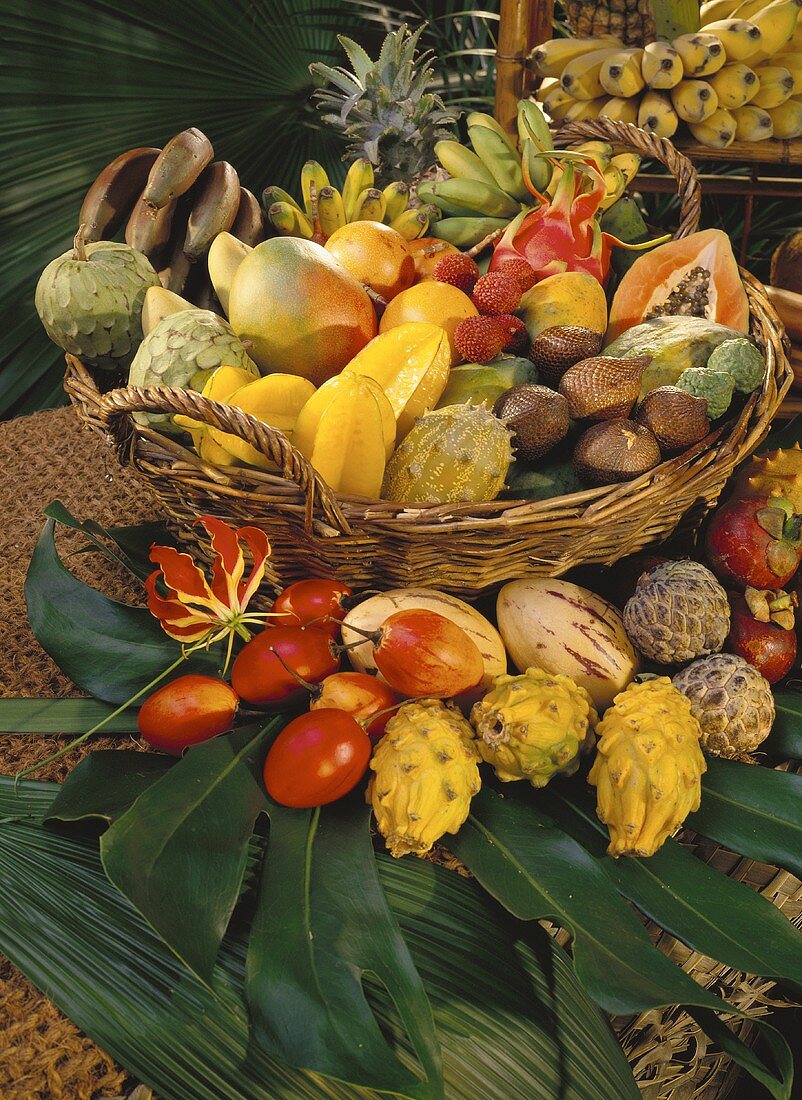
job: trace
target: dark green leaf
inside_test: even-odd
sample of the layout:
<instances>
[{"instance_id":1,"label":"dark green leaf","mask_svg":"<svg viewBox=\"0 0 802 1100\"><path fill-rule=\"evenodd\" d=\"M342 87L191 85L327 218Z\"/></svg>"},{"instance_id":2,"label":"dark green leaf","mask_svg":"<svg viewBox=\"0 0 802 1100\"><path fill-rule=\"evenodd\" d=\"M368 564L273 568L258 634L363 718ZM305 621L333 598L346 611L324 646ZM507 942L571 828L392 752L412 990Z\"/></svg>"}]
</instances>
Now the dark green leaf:
<instances>
[{"instance_id":1,"label":"dark green leaf","mask_svg":"<svg viewBox=\"0 0 802 1100\"><path fill-rule=\"evenodd\" d=\"M0 950L106 1051L165 1100L376 1100L374 1094L296 1071L247 1044L247 1018L243 995L244 929L224 940L211 990L193 978L104 876L93 839L16 824L0 826ZM422 861L379 859L381 882L429 994L442 1043L448 1100L555 1100L637 1100L638 1093L622 1054L601 1014L578 986L566 956L539 926L528 927L526 935L473 883ZM57 789L54 785L22 782L14 805L28 816L41 816ZM401 1057L407 1057L403 1029L389 999L370 987L367 992ZM7 809L13 781L0 779L0 815Z\"/></svg>"},{"instance_id":2,"label":"dark green leaf","mask_svg":"<svg viewBox=\"0 0 802 1100\"><path fill-rule=\"evenodd\" d=\"M802 693L787 687L773 690L776 710L775 722L768 739L761 745L761 750L781 760L793 759L802 761Z\"/></svg>"},{"instance_id":3,"label":"dark green leaf","mask_svg":"<svg viewBox=\"0 0 802 1100\"><path fill-rule=\"evenodd\" d=\"M732 761L709 758L707 771L702 780L703 793L700 810L687 819L688 827L749 858L781 866L802 878L802 776Z\"/></svg>"},{"instance_id":4,"label":"dark green leaf","mask_svg":"<svg viewBox=\"0 0 802 1100\"><path fill-rule=\"evenodd\" d=\"M611 1013L628 1014L670 1004L698 1007L715 1012L732 1011L731 1007L703 988L665 956L651 942L645 928L618 894L589 853L532 805L527 792L512 792L505 797L486 787L473 800L468 823L449 845L489 892L521 920L550 919L572 932L574 965L580 982L601 1006ZM777 1097L787 1097L790 1087L785 1060L777 1068L779 1079L761 1063L756 1071L754 1053L733 1036L729 1051L733 1058L751 1072ZM775 1032L769 1040L782 1051L784 1040Z\"/></svg>"},{"instance_id":5,"label":"dark green leaf","mask_svg":"<svg viewBox=\"0 0 802 1100\"><path fill-rule=\"evenodd\" d=\"M101 858L108 877L135 906L183 962L207 981L242 886L248 846L257 816L264 807L264 791L254 774L266 738L283 720L275 718L266 725L247 726L189 749L181 760L141 794L128 811L115 821L101 839Z\"/></svg>"},{"instance_id":6,"label":"dark green leaf","mask_svg":"<svg viewBox=\"0 0 802 1100\"><path fill-rule=\"evenodd\" d=\"M82 533L89 539L89 549L99 551L131 573L139 580L144 580L156 567L148 560L147 551L143 556L140 551L135 558L129 556L124 546L112 532L91 519L79 521L60 500L55 500L43 510L46 516L65 526ZM161 524L147 524L148 528L163 529ZM121 529L126 532L137 531L136 527Z\"/></svg>"},{"instance_id":7,"label":"dark green leaf","mask_svg":"<svg viewBox=\"0 0 802 1100\"><path fill-rule=\"evenodd\" d=\"M71 735L83 733L113 713L116 708L95 700L80 698L1 698L0 703L0 732L6 734L54 734ZM135 709L127 709L106 723L103 729L104 735L137 733L137 713Z\"/></svg>"},{"instance_id":8,"label":"dark green leaf","mask_svg":"<svg viewBox=\"0 0 802 1100\"><path fill-rule=\"evenodd\" d=\"M181 646L165 634L158 622L146 608L133 607L110 599L77 579L65 568L57 553L54 537L54 520L48 519L32 555L25 585L25 594L32 631L41 645L78 687L106 702L121 703L132 698L181 656ZM218 662L218 653L200 652L181 665L175 675L193 671L214 672Z\"/></svg>"},{"instance_id":9,"label":"dark green leaf","mask_svg":"<svg viewBox=\"0 0 802 1100\"><path fill-rule=\"evenodd\" d=\"M256 1041L275 1057L346 1082L421 1100L443 1096L442 1071L428 998L379 884L371 839L369 807L353 798L322 810L300 812L269 803L270 841L248 955L247 991ZM399 1064L383 1037L362 989L362 975L372 973L386 986L409 1034L426 1078L426 1084Z\"/></svg>"},{"instance_id":10,"label":"dark green leaf","mask_svg":"<svg viewBox=\"0 0 802 1100\"><path fill-rule=\"evenodd\" d=\"M740 971L790 980L802 986L802 934L783 914L758 892L718 872L670 838L650 859L612 858L605 855L608 839L606 828L597 819L592 799L574 785L563 784L538 796L538 806L597 858L598 864L623 896L630 900L656 923L695 950Z\"/></svg>"},{"instance_id":11,"label":"dark green leaf","mask_svg":"<svg viewBox=\"0 0 802 1100\"><path fill-rule=\"evenodd\" d=\"M45 820L52 821L72 822L88 818L100 818L110 824L127 810L146 789L164 775L175 763L174 759L161 754L134 751L100 750L90 754L76 766L60 789Z\"/></svg>"}]
</instances>

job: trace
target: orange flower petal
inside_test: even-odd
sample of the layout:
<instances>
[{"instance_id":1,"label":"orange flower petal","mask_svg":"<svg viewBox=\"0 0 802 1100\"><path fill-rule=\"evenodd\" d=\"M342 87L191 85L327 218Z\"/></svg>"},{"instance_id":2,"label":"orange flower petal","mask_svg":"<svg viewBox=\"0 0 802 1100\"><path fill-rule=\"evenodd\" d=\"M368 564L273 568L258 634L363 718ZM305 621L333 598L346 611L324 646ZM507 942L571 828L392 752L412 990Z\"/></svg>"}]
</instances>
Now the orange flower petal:
<instances>
[{"instance_id":1,"label":"orange flower petal","mask_svg":"<svg viewBox=\"0 0 802 1100\"><path fill-rule=\"evenodd\" d=\"M251 552L253 563L252 569L246 580L239 585L238 595L241 609L244 610L262 582L265 572L265 564L270 552L270 545L267 535L260 529L250 526L245 526L238 529L237 537L247 545Z\"/></svg>"},{"instance_id":2,"label":"orange flower petal","mask_svg":"<svg viewBox=\"0 0 802 1100\"><path fill-rule=\"evenodd\" d=\"M189 555L177 551L171 547L153 545L150 552L150 559L160 566L164 581L167 586L182 603L191 602L214 611L219 607L219 603L212 592L203 573L194 563Z\"/></svg>"},{"instance_id":3,"label":"orange flower petal","mask_svg":"<svg viewBox=\"0 0 802 1100\"><path fill-rule=\"evenodd\" d=\"M204 526L210 537L212 549L216 555L212 567L212 577L211 590L220 601L230 608L234 608L238 592L238 585L244 573L245 565L237 534L228 525L212 516L202 516L196 522Z\"/></svg>"}]
</instances>

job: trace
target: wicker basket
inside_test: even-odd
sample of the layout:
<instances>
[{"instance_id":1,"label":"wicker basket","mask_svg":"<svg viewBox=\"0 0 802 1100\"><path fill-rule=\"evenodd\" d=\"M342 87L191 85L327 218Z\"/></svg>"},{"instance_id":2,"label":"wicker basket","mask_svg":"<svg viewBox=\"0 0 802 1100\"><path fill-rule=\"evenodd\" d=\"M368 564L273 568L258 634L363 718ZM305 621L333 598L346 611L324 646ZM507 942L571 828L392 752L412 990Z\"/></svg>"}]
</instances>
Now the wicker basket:
<instances>
[{"instance_id":1,"label":"wicker basket","mask_svg":"<svg viewBox=\"0 0 802 1100\"><path fill-rule=\"evenodd\" d=\"M122 463L132 463L163 503L186 541L199 544L199 531L193 524L198 514L213 514L235 524L254 523L270 534L274 583L284 584L309 575L336 574L355 587L425 585L473 598L505 580L535 574L560 575L579 563L610 563L678 530L693 530L717 499L730 473L762 440L793 377L783 346L783 329L759 282L742 272L751 312L751 333L765 353L767 368L762 390L750 396L739 415L685 453L630 482L537 502L497 501L481 504L404 506L393 502L336 497L283 435L238 410L205 399L196 392L159 387L117 389L102 396L91 374L78 360L68 355L65 388L84 421L108 434ZM182 413L240 436L268 456L281 474L247 469L219 469L205 463L173 439L133 423L130 414L135 411ZM561 146L595 138L610 140L662 162L676 178L681 206L677 238L693 232L699 223L700 185L692 165L669 142L631 126L602 119L572 124L559 132Z\"/></svg>"}]
</instances>

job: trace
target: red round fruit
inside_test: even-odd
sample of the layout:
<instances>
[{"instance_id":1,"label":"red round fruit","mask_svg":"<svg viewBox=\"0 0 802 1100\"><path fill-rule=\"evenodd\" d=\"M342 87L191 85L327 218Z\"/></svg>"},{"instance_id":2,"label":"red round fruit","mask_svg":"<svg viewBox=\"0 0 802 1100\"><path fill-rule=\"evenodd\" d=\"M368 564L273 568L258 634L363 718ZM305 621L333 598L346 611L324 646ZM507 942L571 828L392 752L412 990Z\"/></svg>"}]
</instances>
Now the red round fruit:
<instances>
[{"instance_id":1,"label":"red round fruit","mask_svg":"<svg viewBox=\"0 0 802 1100\"><path fill-rule=\"evenodd\" d=\"M759 589L772 589L784 587L796 572L802 559L802 540L799 535L802 516L796 515L788 502L778 498L757 496L731 500L716 510L709 523L705 541L706 556L711 569L721 581L742 591L747 586Z\"/></svg>"},{"instance_id":2,"label":"red round fruit","mask_svg":"<svg viewBox=\"0 0 802 1100\"><path fill-rule=\"evenodd\" d=\"M155 748L179 756L186 747L203 742L231 729L239 701L237 694L231 686L218 678L197 674L187 674L167 683L149 696L140 708L137 721L140 734L146 742Z\"/></svg>"},{"instance_id":3,"label":"red round fruit","mask_svg":"<svg viewBox=\"0 0 802 1100\"><path fill-rule=\"evenodd\" d=\"M378 632L380 639L375 650L374 659L379 670L390 685L403 695L448 698L463 694L476 686L484 675L484 662L480 651L470 636L459 626L443 616L425 609L408 609L396 612L387 618Z\"/></svg>"},{"instance_id":4,"label":"red round fruit","mask_svg":"<svg viewBox=\"0 0 802 1100\"><path fill-rule=\"evenodd\" d=\"M731 619L730 631L725 646L728 651L741 657L758 670L770 684L777 683L789 673L795 662L797 651L797 639L795 630L785 628L772 621L764 622L757 619L750 608L744 595L730 593Z\"/></svg>"},{"instance_id":5,"label":"red round fruit","mask_svg":"<svg viewBox=\"0 0 802 1100\"><path fill-rule=\"evenodd\" d=\"M377 677L366 673L345 671L336 673L326 678L320 685L319 692L310 704L310 710L334 708L346 712L362 723L372 743L376 743L384 734L387 723L393 715L395 707L400 704L401 698L389 685ZM371 721L371 717L378 714L377 718Z\"/></svg>"},{"instance_id":6,"label":"red round fruit","mask_svg":"<svg viewBox=\"0 0 802 1100\"><path fill-rule=\"evenodd\" d=\"M235 690L242 699L258 705L279 704L295 701L302 697L306 689L301 680L315 685L338 670L340 661L330 634L317 627L281 626L270 627L250 640L237 655L232 668L231 682Z\"/></svg>"},{"instance_id":7,"label":"red round fruit","mask_svg":"<svg viewBox=\"0 0 802 1100\"><path fill-rule=\"evenodd\" d=\"M310 808L324 805L343 797L355 787L366 771L371 753L371 740L356 720L342 710L330 708L311 711L291 721L278 736L269 750L264 767L264 782L269 796L282 805L297 808Z\"/></svg>"},{"instance_id":8,"label":"red round fruit","mask_svg":"<svg viewBox=\"0 0 802 1100\"><path fill-rule=\"evenodd\" d=\"M313 624L336 637L339 632L340 624L348 610L343 601L354 594L352 588L333 578L313 579L296 582L288 586L275 598L268 623L273 626L308 625Z\"/></svg>"}]
</instances>

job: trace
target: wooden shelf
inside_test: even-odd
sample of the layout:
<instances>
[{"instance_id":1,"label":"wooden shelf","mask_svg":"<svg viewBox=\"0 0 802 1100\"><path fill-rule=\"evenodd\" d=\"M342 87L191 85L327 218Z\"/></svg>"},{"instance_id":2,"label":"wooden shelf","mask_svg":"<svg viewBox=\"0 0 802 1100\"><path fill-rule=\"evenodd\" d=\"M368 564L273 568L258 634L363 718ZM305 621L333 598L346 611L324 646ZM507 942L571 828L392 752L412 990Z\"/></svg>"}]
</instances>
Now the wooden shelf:
<instances>
[{"instance_id":1,"label":"wooden shelf","mask_svg":"<svg viewBox=\"0 0 802 1100\"><path fill-rule=\"evenodd\" d=\"M795 165L802 166L802 137L793 140L785 141L770 139L759 142L736 142L724 150L715 150L694 141L682 139L675 142L677 148L695 161L735 161L756 164L791 166Z\"/></svg>"}]
</instances>

